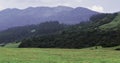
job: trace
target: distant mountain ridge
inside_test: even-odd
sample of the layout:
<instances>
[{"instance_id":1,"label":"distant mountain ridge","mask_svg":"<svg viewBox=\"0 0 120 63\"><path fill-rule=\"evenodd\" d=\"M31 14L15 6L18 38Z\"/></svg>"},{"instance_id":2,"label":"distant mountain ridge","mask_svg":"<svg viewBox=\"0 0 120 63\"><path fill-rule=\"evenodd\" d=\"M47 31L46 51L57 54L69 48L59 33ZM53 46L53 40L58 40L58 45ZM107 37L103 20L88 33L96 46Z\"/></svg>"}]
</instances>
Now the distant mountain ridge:
<instances>
[{"instance_id":1,"label":"distant mountain ridge","mask_svg":"<svg viewBox=\"0 0 120 63\"><path fill-rule=\"evenodd\" d=\"M28 25L32 24L36 24L41 23L47 21L59 21L61 23L70 24L74 24L78 23L82 21L88 21L91 16L99 13L97 13L97 12L89 10L90 9L82 8L83 7L74 8L63 6L59 6L57 7L30 7L22 10L18 9L6 9L2 11L0 11L0 30L2 30L13 27L18 26Z\"/></svg>"}]
</instances>

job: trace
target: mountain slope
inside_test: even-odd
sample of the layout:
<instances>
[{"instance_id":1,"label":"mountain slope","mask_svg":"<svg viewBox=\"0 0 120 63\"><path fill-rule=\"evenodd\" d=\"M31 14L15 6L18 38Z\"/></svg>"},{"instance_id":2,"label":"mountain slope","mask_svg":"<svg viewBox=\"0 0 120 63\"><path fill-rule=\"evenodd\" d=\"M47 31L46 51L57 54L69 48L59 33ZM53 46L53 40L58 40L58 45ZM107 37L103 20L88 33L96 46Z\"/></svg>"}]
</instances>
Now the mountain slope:
<instances>
[{"instance_id":1,"label":"mountain slope","mask_svg":"<svg viewBox=\"0 0 120 63\"><path fill-rule=\"evenodd\" d=\"M116 46L120 45L120 29L116 30L110 29L112 30L106 31L98 28L104 25L108 24L115 21L113 20L119 17L118 14L119 13L114 13L116 14L104 14L96 15L91 18L91 21L86 22L82 22L79 24L73 26L69 28L62 31L60 31L62 32L56 35L46 36L40 37L36 37L23 40L19 47L33 47L48 48L83 48L95 46L110 47Z\"/></svg>"},{"instance_id":2,"label":"mountain slope","mask_svg":"<svg viewBox=\"0 0 120 63\"><path fill-rule=\"evenodd\" d=\"M91 16L97 14L97 12L92 11L88 9L79 7L78 8L74 8L62 6L57 6L59 7L38 7L34 8L32 7L25 9L22 10L18 9L6 9L2 11L0 11L0 30L2 30L13 27L18 26L22 26L26 25L35 24L47 21L59 21L61 23L70 24L74 24L78 23L82 21L88 21Z\"/></svg>"},{"instance_id":3,"label":"mountain slope","mask_svg":"<svg viewBox=\"0 0 120 63\"><path fill-rule=\"evenodd\" d=\"M114 20L109 23L108 23L104 25L100 26L100 29L105 30L111 30L109 29L117 30L120 26L120 12L114 19Z\"/></svg>"}]
</instances>

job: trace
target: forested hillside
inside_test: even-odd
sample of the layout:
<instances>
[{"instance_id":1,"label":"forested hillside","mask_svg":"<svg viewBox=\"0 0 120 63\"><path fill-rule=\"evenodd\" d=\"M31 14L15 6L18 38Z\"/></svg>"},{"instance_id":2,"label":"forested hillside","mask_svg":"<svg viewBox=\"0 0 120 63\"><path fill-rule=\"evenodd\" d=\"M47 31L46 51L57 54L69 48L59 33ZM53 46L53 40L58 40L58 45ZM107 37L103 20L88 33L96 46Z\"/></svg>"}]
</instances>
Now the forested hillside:
<instances>
[{"instance_id":1,"label":"forested hillside","mask_svg":"<svg viewBox=\"0 0 120 63\"><path fill-rule=\"evenodd\" d=\"M69 29L66 29L55 35L43 36L31 38L23 40L19 47L32 47L49 48L81 48L94 46L111 47L120 45L120 30L119 26L120 28L119 21L120 23L119 17L120 19L119 13L116 13L112 14L101 14L95 15L92 17L91 17L90 21L86 22L82 22L79 24L77 24L68 28ZM110 26L110 27L108 26L109 24ZM112 23L114 24L111 24ZM108 29L110 30L107 30Z\"/></svg>"},{"instance_id":2,"label":"forested hillside","mask_svg":"<svg viewBox=\"0 0 120 63\"><path fill-rule=\"evenodd\" d=\"M51 21L42 23L35 25L30 25L17 27L11 28L8 29L0 32L0 43L4 43L19 42L23 42L18 46L21 47L31 47L48 48L80 48L96 46L109 47L117 46L120 45L120 24L120 18L119 20L120 14L118 13L115 13L111 14L101 14L93 15L90 19L90 21L84 21L75 25L70 25L62 24L57 21Z\"/></svg>"},{"instance_id":3,"label":"forested hillside","mask_svg":"<svg viewBox=\"0 0 120 63\"><path fill-rule=\"evenodd\" d=\"M6 30L0 32L0 43L7 43L14 42L18 42L24 39L25 38L36 36L50 35L54 33L55 35L55 33L68 27L68 25L62 24L61 24L57 21L49 21L51 22L46 22L39 24L35 25L31 25L18 27L10 28Z\"/></svg>"}]
</instances>

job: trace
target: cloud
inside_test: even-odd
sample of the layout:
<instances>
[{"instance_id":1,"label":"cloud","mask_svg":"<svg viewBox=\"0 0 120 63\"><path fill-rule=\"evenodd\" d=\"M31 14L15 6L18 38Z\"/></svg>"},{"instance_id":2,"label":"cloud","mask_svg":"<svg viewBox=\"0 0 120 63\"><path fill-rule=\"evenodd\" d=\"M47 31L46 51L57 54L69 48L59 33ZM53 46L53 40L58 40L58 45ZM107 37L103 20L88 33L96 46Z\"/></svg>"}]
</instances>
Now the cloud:
<instances>
[{"instance_id":1,"label":"cloud","mask_svg":"<svg viewBox=\"0 0 120 63\"><path fill-rule=\"evenodd\" d=\"M0 4L0 10L3 9L4 9Z\"/></svg>"},{"instance_id":2,"label":"cloud","mask_svg":"<svg viewBox=\"0 0 120 63\"><path fill-rule=\"evenodd\" d=\"M104 8L103 7L98 5L93 5L95 6L90 7L90 9L96 11L100 12L104 12Z\"/></svg>"}]
</instances>

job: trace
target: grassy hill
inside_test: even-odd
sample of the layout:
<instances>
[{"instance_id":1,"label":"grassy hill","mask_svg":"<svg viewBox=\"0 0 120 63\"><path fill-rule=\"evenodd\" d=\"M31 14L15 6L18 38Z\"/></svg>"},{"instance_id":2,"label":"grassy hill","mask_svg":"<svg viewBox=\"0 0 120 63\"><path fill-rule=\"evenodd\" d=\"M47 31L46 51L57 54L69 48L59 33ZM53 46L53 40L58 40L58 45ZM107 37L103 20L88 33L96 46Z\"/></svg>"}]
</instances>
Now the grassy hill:
<instances>
[{"instance_id":1,"label":"grassy hill","mask_svg":"<svg viewBox=\"0 0 120 63\"><path fill-rule=\"evenodd\" d=\"M118 29L119 26L120 28L120 14L119 12L118 16L115 17L114 20L109 23L105 24L101 26L100 25L100 29L105 30L113 29L114 30Z\"/></svg>"}]
</instances>

